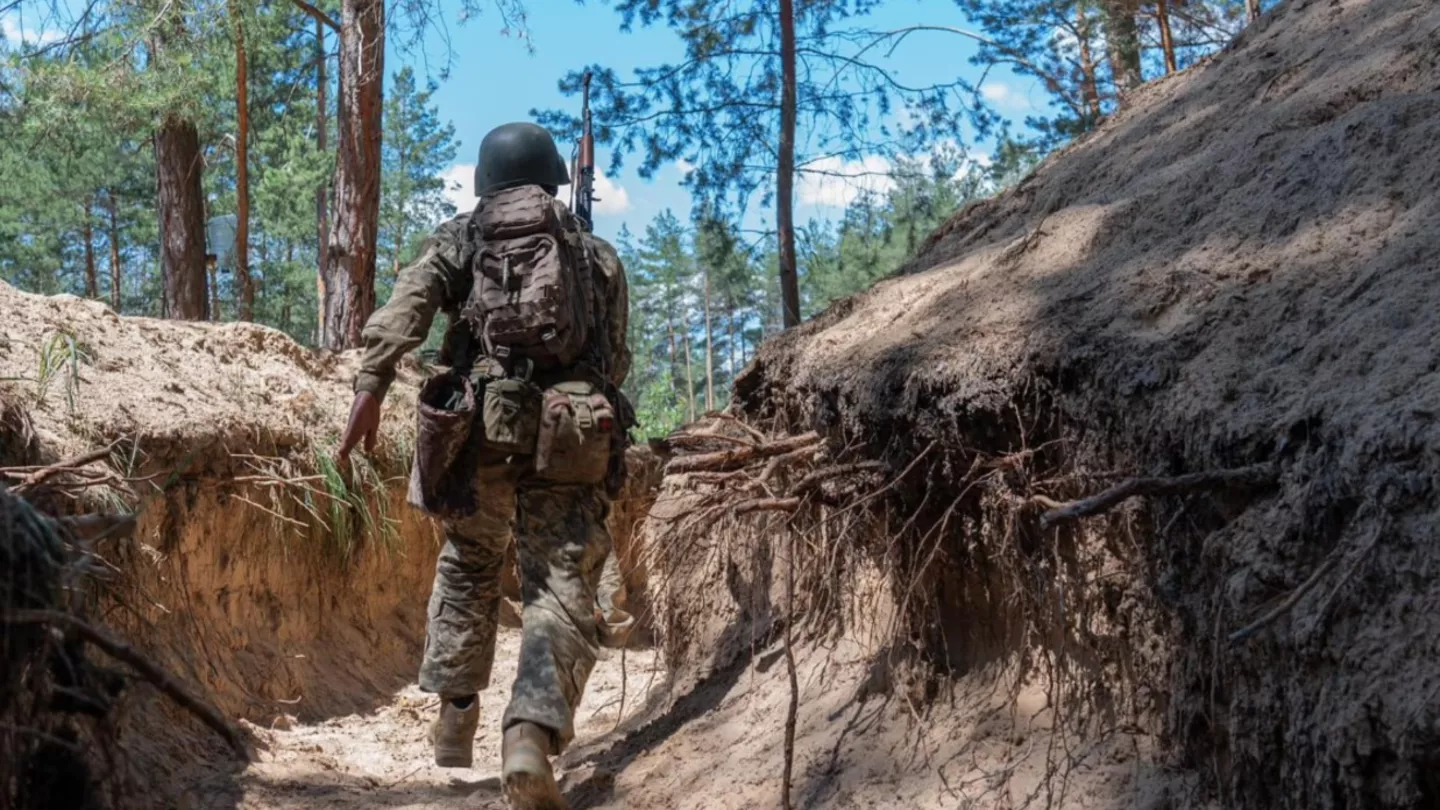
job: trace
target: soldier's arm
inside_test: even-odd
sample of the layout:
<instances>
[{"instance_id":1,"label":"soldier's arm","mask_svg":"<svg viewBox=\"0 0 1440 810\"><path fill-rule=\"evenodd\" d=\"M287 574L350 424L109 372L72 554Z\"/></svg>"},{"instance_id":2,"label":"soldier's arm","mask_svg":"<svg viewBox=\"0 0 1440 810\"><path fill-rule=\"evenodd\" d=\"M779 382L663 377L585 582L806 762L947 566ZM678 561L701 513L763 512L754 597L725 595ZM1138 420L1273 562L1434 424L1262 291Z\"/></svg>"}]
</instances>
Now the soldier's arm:
<instances>
[{"instance_id":1,"label":"soldier's arm","mask_svg":"<svg viewBox=\"0 0 1440 810\"><path fill-rule=\"evenodd\" d=\"M395 377L396 367L405 355L423 343L428 335L436 311L458 308L469 294L470 278L462 264L467 213L445 223L425 242L419 258L400 272L389 301L372 315L362 331L363 357L354 384L355 392L368 392L382 399Z\"/></svg>"},{"instance_id":2,"label":"soldier's arm","mask_svg":"<svg viewBox=\"0 0 1440 810\"><path fill-rule=\"evenodd\" d=\"M628 287L623 265L614 247L604 240L595 237L593 242L608 281L607 287L609 320L609 335L612 351L611 380L617 387L623 385L631 365L631 353L627 343L628 327Z\"/></svg>"}]
</instances>

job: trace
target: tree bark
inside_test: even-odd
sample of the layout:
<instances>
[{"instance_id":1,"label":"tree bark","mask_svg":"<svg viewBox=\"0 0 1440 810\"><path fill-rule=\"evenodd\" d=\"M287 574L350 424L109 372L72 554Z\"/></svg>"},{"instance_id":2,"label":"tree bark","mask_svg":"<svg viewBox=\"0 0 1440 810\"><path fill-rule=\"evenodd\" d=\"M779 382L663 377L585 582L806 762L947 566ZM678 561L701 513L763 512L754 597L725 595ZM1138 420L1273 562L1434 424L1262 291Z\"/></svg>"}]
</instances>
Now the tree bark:
<instances>
[{"instance_id":1,"label":"tree bark","mask_svg":"<svg viewBox=\"0 0 1440 810\"><path fill-rule=\"evenodd\" d=\"M702 268L704 280L705 353L705 365L706 383L705 404L707 412L715 410L714 383L714 359L711 308L711 285L710 272L708 268Z\"/></svg>"},{"instance_id":2,"label":"tree bark","mask_svg":"<svg viewBox=\"0 0 1440 810\"><path fill-rule=\"evenodd\" d=\"M1082 93L1084 105L1089 117L1086 129L1094 126L1100 119L1102 112L1098 82L1096 61L1090 47L1090 22L1086 15L1086 8L1084 4L1076 4L1077 39L1079 47Z\"/></svg>"},{"instance_id":3,"label":"tree bark","mask_svg":"<svg viewBox=\"0 0 1440 810\"><path fill-rule=\"evenodd\" d=\"M315 193L317 236L316 244L317 258L317 316L315 341L317 345L326 345L325 335L326 281L328 274L328 251L327 247L329 227L327 207L329 184L322 182ZM323 156L327 150L328 79L327 72L327 58L325 48L324 25L318 18L315 23L317 79L316 144L318 152Z\"/></svg>"},{"instance_id":4,"label":"tree bark","mask_svg":"<svg viewBox=\"0 0 1440 810\"><path fill-rule=\"evenodd\" d=\"M1260 0L1247 0L1246 4L1247 10L1247 22L1253 24L1259 17L1261 13L1261 4Z\"/></svg>"},{"instance_id":5,"label":"tree bark","mask_svg":"<svg viewBox=\"0 0 1440 810\"><path fill-rule=\"evenodd\" d=\"M692 353L688 316L684 320L684 328L681 333L681 338L685 364L686 395L688 422L694 422L697 416L696 409L695 389L693 376Z\"/></svg>"},{"instance_id":6,"label":"tree bark","mask_svg":"<svg viewBox=\"0 0 1440 810\"><path fill-rule=\"evenodd\" d=\"M726 317L727 323L728 375L729 379L733 380L738 371L736 360L736 316L733 298L727 295L727 313Z\"/></svg>"},{"instance_id":7,"label":"tree bark","mask_svg":"<svg viewBox=\"0 0 1440 810\"><path fill-rule=\"evenodd\" d=\"M1168 0L1156 0L1156 14L1165 66L1167 75L1174 73L1178 69L1178 65L1171 26Z\"/></svg>"},{"instance_id":8,"label":"tree bark","mask_svg":"<svg viewBox=\"0 0 1440 810\"><path fill-rule=\"evenodd\" d=\"M122 269L120 261L119 236L117 206L113 192L107 192L108 233L107 238L109 244L110 270L110 287L111 307L117 313L122 312Z\"/></svg>"},{"instance_id":9,"label":"tree bark","mask_svg":"<svg viewBox=\"0 0 1440 810\"><path fill-rule=\"evenodd\" d=\"M239 294L237 320L252 321L255 293L248 262L249 232L248 145L249 118L248 109L248 71L242 15L231 0L230 12L234 23L234 39L236 54L236 90L237 96L236 173L237 217L236 223L234 272Z\"/></svg>"},{"instance_id":10,"label":"tree bark","mask_svg":"<svg viewBox=\"0 0 1440 810\"><path fill-rule=\"evenodd\" d=\"M93 197L87 197L84 206L84 213L82 231L85 268L85 297L91 299L99 298L97 271L94 252L92 223Z\"/></svg>"},{"instance_id":11,"label":"tree bark","mask_svg":"<svg viewBox=\"0 0 1440 810\"><path fill-rule=\"evenodd\" d=\"M198 132L194 123L173 113L168 113L155 137L157 185L157 203L161 248L161 269L165 300L164 317L189 320L206 320L209 314L205 254L205 238L201 156Z\"/></svg>"},{"instance_id":12,"label":"tree bark","mask_svg":"<svg viewBox=\"0 0 1440 810\"><path fill-rule=\"evenodd\" d=\"M1135 15L1135 0L1106 0L1104 7L1106 18L1106 35L1114 81L1118 96L1142 84L1140 45Z\"/></svg>"},{"instance_id":13,"label":"tree bark","mask_svg":"<svg viewBox=\"0 0 1440 810\"><path fill-rule=\"evenodd\" d=\"M800 324L800 306L793 217L793 186L795 167L795 138L797 107L796 48L794 9L793 0L779 0L782 77L776 204L779 275L782 303L782 324L787 328Z\"/></svg>"},{"instance_id":14,"label":"tree bark","mask_svg":"<svg viewBox=\"0 0 1440 810\"><path fill-rule=\"evenodd\" d=\"M382 104L384 57L384 5L382 0L344 0L341 38L339 140L335 179L335 218L330 232L326 290L325 335L327 348L338 349L359 346L360 333L375 305L375 280L380 181Z\"/></svg>"}]
</instances>

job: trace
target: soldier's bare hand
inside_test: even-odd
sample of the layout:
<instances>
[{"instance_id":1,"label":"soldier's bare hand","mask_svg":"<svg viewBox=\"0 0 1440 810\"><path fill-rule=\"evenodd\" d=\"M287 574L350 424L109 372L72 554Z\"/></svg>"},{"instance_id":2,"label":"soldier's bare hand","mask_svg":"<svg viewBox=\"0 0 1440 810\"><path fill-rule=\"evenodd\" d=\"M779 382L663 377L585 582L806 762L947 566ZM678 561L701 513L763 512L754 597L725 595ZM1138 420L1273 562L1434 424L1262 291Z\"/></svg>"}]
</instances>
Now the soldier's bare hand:
<instances>
[{"instance_id":1,"label":"soldier's bare hand","mask_svg":"<svg viewBox=\"0 0 1440 810\"><path fill-rule=\"evenodd\" d=\"M381 400L371 393L362 391L356 393L346 427L336 456L343 470L347 468L351 451L363 440L366 455L373 454L377 439L381 413Z\"/></svg>"}]
</instances>

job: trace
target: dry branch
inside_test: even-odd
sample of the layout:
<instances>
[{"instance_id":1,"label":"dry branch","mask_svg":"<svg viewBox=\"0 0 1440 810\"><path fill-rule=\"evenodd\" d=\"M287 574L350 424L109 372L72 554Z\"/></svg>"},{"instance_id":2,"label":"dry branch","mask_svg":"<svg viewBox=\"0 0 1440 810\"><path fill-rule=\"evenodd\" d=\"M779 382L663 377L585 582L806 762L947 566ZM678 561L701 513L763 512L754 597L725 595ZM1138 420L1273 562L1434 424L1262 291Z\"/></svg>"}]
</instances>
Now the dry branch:
<instances>
[{"instance_id":1,"label":"dry branch","mask_svg":"<svg viewBox=\"0 0 1440 810\"><path fill-rule=\"evenodd\" d=\"M797 436L778 440L767 444L743 447L722 451L675 458L666 465L665 474L669 475L700 471L724 472L741 468L750 463L814 446L822 442L818 433L810 432Z\"/></svg>"},{"instance_id":2,"label":"dry branch","mask_svg":"<svg viewBox=\"0 0 1440 810\"><path fill-rule=\"evenodd\" d=\"M0 474L21 480L11 488L18 495L62 473L76 471L92 463L108 459L116 445L112 443L103 448L66 460L36 469L32 468L0 468Z\"/></svg>"},{"instance_id":3,"label":"dry branch","mask_svg":"<svg viewBox=\"0 0 1440 810\"><path fill-rule=\"evenodd\" d=\"M732 510L735 516L765 511L787 511L792 512L799 508L801 501L796 497L787 497L785 498L760 498L743 501L735 505Z\"/></svg>"},{"instance_id":4,"label":"dry branch","mask_svg":"<svg viewBox=\"0 0 1440 810\"><path fill-rule=\"evenodd\" d=\"M885 469L887 465L878 461L865 461L861 462L831 466L813 471L800 480L791 490L792 495L801 495L811 489L819 487L823 482L852 474L866 472L877 472Z\"/></svg>"},{"instance_id":5,"label":"dry branch","mask_svg":"<svg viewBox=\"0 0 1440 810\"><path fill-rule=\"evenodd\" d=\"M1172 477L1132 478L1087 498L1064 503L1057 502L1043 496L1035 496L1032 500L1048 508L1041 518L1041 526L1045 527L1103 513L1130 498L1143 495L1155 495L1198 490L1227 488L1231 487L1246 488L1260 487L1275 483L1278 472L1272 464L1262 464L1240 468L1202 472Z\"/></svg>"},{"instance_id":6,"label":"dry branch","mask_svg":"<svg viewBox=\"0 0 1440 810\"><path fill-rule=\"evenodd\" d=\"M73 615L56 611L27 610L15 612L3 618L8 624L41 624L65 627L72 630L89 643L99 648L111 657L127 665L180 706L195 716L222 737L241 759L248 759L248 752L239 734L214 707L189 692L184 685L129 645Z\"/></svg>"}]
</instances>

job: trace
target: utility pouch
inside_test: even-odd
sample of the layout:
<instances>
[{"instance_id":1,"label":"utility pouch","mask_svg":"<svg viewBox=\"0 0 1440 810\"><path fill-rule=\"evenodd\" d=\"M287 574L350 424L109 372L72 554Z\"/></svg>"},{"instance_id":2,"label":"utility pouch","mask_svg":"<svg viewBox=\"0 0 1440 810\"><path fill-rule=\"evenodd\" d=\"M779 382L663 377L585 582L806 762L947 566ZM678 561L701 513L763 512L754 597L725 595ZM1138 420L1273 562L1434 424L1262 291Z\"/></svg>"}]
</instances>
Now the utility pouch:
<instances>
[{"instance_id":1,"label":"utility pouch","mask_svg":"<svg viewBox=\"0 0 1440 810\"><path fill-rule=\"evenodd\" d=\"M463 470L457 470L456 461L464 450L471 433L476 411L474 386L466 377L450 372L431 377L422 387L417 404L417 436L407 499L410 504L432 515L448 517L463 511L470 483Z\"/></svg>"},{"instance_id":2,"label":"utility pouch","mask_svg":"<svg viewBox=\"0 0 1440 810\"><path fill-rule=\"evenodd\" d=\"M527 380L512 378L490 380L485 386L483 400L484 443L487 450L510 455L529 455L535 452L541 412L541 390Z\"/></svg>"},{"instance_id":3,"label":"utility pouch","mask_svg":"<svg viewBox=\"0 0 1440 810\"><path fill-rule=\"evenodd\" d=\"M545 390L536 452L535 471L538 478L555 483L596 484L605 481L612 454L612 438L617 429L615 410L610 402L596 386L584 381L559 382Z\"/></svg>"}]
</instances>

